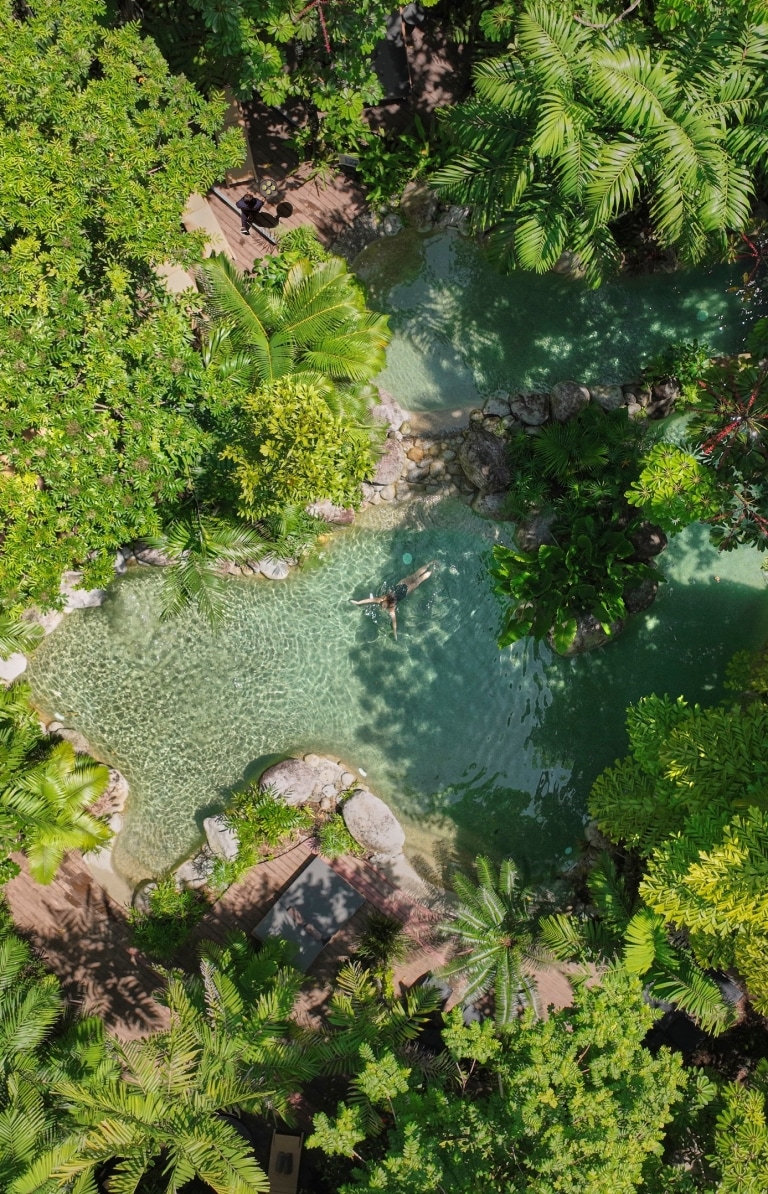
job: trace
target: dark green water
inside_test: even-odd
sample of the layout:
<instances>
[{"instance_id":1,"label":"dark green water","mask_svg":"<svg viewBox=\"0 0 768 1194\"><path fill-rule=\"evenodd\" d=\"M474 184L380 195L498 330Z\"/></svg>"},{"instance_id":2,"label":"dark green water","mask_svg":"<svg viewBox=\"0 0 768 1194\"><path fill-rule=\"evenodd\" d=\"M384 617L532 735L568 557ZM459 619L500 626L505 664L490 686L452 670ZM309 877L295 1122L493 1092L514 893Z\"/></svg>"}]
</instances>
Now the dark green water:
<instances>
[{"instance_id":1,"label":"dark green water","mask_svg":"<svg viewBox=\"0 0 768 1194\"><path fill-rule=\"evenodd\" d=\"M574 850L583 821L588 788L598 771L624 749L623 714L627 703L654 689L708 701L717 697L724 665L735 650L758 645L768 632L768 597L756 554L748 550L717 556L701 528L689 528L663 556L669 580L651 611L610 647L571 661L552 658L546 647L527 642L500 653L494 641L500 615L485 572L489 549L508 530L480 519L458 501L412 503L404 512L381 506L329 542L322 563L283 582L232 581L224 626L216 637L194 614L164 625L158 621L158 574L147 569L116 583L104 608L73 613L36 652L30 675L38 704L80 729L103 757L126 773L132 792L125 829L118 841L115 861L133 879L165 870L199 841L201 821L257 759L273 752L328 751L360 770L404 820L409 857L433 875L456 853L465 861L480 850L512 855L535 874L545 874ZM378 592L429 559L437 562L436 574L401 605L398 642L376 607L354 607L348 599Z\"/></svg>"},{"instance_id":2,"label":"dark green water","mask_svg":"<svg viewBox=\"0 0 768 1194\"><path fill-rule=\"evenodd\" d=\"M367 285L371 305L390 314L393 337L387 356L387 366L377 381L409 410L473 406L495 389L549 389L556 381L575 380L588 384L635 381L645 360L671 342L697 338L717 353L736 350L743 342L745 317L737 296L726 291L740 275L739 268L726 266L618 279L592 291L582 283L550 273L541 277L524 271L501 277L487 262L475 243L449 231L425 235L409 231L374 242L358 257L353 267Z\"/></svg>"}]
</instances>

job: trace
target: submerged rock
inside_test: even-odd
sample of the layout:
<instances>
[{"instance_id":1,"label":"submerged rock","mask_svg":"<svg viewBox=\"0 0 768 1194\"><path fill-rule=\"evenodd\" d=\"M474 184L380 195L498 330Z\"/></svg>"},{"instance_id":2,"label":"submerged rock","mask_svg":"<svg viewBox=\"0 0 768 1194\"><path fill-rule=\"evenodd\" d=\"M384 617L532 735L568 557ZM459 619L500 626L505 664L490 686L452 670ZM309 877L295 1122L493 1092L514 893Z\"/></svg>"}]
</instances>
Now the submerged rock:
<instances>
[{"instance_id":1,"label":"submerged rock","mask_svg":"<svg viewBox=\"0 0 768 1194\"><path fill-rule=\"evenodd\" d=\"M624 618L611 623L611 634L606 633L601 624L591 613L583 613L577 619L577 629L575 638L569 648L563 652L558 653L565 657L571 657L601 647L615 639L623 629L625 624ZM550 633L548 637L549 646L556 650Z\"/></svg>"},{"instance_id":2,"label":"submerged rock","mask_svg":"<svg viewBox=\"0 0 768 1194\"><path fill-rule=\"evenodd\" d=\"M237 857L239 849L239 839L236 831L228 826L223 816L219 814L204 819L203 827L210 850L214 855L230 861Z\"/></svg>"},{"instance_id":3,"label":"submerged rock","mask_svg":"<svg viewBox=\"0 0 768 1194\"><path fill-rule=\"evenodd\" d=\"M425 181L419 179L415 179L408 183L402 194L399 207L400 212L406 223L420 231L429 230L433 225L438 209L438 197Z\"/></svg>"},{"instance_id":4,"label":"submerged rock","mask_svg":"<svg viewBox=\"0 0 768 1194\"><path fill-rule=\"evenodd\" d=\"M260 778L260 788L270 788L279 799L292 806L299 805L312 801L317 785L317 775L314 769L302 759L287 759L268 768Z\"/></svg>"},{"instance_id":5,"label":"submerged rock","mask_svg":"<svg viewBox=\"0 0 768 1194\"><path fill-rule=\"evenodd\" d=\"M478 493L472 501L472 509L480 516L495 521L510 521L510 516L506 511L506 495L502 493Z\"/></svg>"},{"instance_id":6,"label":"submerged rock","mask_svg":"<svg viewBox=\"0 0 768 1194\"><path fill-rule=\"evenodd\" d=\"M625 606L628 614L632 615L642 612L652 604L657 594L660 583L658 579L651 577L646 577L635 587L625 592L624 597Z\"/></svg>"},{"instance_id":7,"label":"submerged rock","mask_svg":"<svg viewBox=\"0 0 768 1194\"><path fill-rule=\"evenodd\" d=\"M473 424L468 431L460 447L458 455L459 462L466 478L474 487L485 493L497 493L508 490L512 480L512 472L509 464L507 444L505 440L485 430L479 424Z\"/></svg>"},{"instance_id":8,"label":"submerged rock","mask_svg":"<svg viewBox=\"0 0 768 1194\"><path fill-rule=\"evenodd\" d=\"M550 393L550 403L552 418L559 422L565 422L573 417L590 402L590 393L586 386L572 381L565 381L554 384Z\"/></svg>"},{"instance_id":9,"label":"submerged rock","mask_svg":"<svg viewBox=\"0 0 768 1194\"><path fill-rule=\"evenodd\" d=\"M358 788L344 804L342 811L346 826L353 838L367 850L384 855L396 855L401 853L405 840L405 834L399 822L386 804L367 789Z\"/></svg>"}]
</instances>

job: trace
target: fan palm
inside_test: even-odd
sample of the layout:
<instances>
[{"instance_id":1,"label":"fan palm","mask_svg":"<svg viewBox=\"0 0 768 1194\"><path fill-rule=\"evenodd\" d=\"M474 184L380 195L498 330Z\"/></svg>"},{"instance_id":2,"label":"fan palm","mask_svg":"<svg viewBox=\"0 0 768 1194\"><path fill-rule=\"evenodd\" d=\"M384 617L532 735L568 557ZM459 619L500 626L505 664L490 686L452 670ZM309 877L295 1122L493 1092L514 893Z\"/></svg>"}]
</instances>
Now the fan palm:
<instances>
[{"instance_id":1,"label":"fan palm","mask_svg":"<svg viewBox=\"0 0 768 1194\"><path fill-rule=\"evenodd\" d=\"M493 231L492 240L503 263L542 272L553 267L564 250L576 252L589 280L596 284L621 256L610 224L645 202L659 242L677 249L687 261L696 262L713 250L724 251L727 232L745 227L754 193L753 179L768 150L768 88L764 70L768 33L750 2L716 14L707 8L706 26L693 20L668 37L662 52L649 47L644 27L621 22L609 32L577 23L563 6L548 0L529 0L514 22L514 41L506 57L481 63L475 73L476 97L450 111L447 121L455 146L453 158L435 179L443 193L472 207L476 228Z\"/></svg>"},{"instance_id":2,"label":"fan palm","mask_svg":"<svg viewBox=\"0 0 768 1194\"><path fill-rule=\"evenodd\" d=\"M508 1023L516 1014L521 998L539 1012L536 980L531 973L532 968L550 960L545 951L536 943L531 915L533 892L518 886L518 870L512 860L506 859L497 870L486 857L478 856L475 865L479 882L477 886L462 875L456 875L454 886L461 902L452 919L443 923L439 929L454 941L458 952L439 972L444 977L462 976L467 984L463 994L465 1004L490 991L494 993L497 1024Z\"/></svg>"},{"instance_id":3,"label":"fan palm","mask_svg":"<svg viewBox=\"0 0 768 1194\"><path fill-rule=\"evenodd\" d=\"M57 744L41 760L27 764L19 770L3 793L3 804L18 822L33 879L43 884L51 883L66 851L71 849L92 850L106 843L112 834L105 821L95 817L87 811L104 791L109 781L108 769L87 756L77 755L72 745L65 741Z\"/></svg>"},{"instance_id":4,"label":"fan palm","mask_svg":"<svg viewBox=\"0 0 768 1194\"><path fill-rule=\"evenodd\" d=\"M670 1003L693 1016L705 1030L714 1034L722 1033L733 1023L733 1016L716 983L701 970L684 946L672 946L663 918L633 898L610 857L603 853L589 876L589 892L599 915L580 918L572 915L557 914L542 919L540 926L541 939L554 956L562 960L596 961L621 956L626 970L644 979L653 998Z\"/></svg>"},{"instance_id":5,"label":"fan palm","mask_svg":"<svg viewBox=\"0 0 768 1194\"><path fill-rule=\"evenodd\" d=\"M163 534L146 542L166 554L173 561L162 570L162 620L179 615L184 609L193 606L215 627L223 615L225 587L220 570L221 562L244 562L260 558L269 550L258 533L245 525L193 514L175 521L168 526Z\"/></svg>"},{"instance_id":6,"label":"fan palm","mask_svg":"<svg viewBox=\"0 0 768 1194\"><path fill-rule=\"evenodd\" d=\"M341 403L346 412L361 415L361 386L372 379L384 365L384 351L389 337L387 317L367 311L360 288L340 257L321 262L299 261L289 271L279 288L271 289L242 275L226 257L216 256L201 265L199 275L215 327L204 352L207 364L242 379L252 390L291 374L301 373L304 380L318 383L330 404Z\"/></svg>"}]
</instances>

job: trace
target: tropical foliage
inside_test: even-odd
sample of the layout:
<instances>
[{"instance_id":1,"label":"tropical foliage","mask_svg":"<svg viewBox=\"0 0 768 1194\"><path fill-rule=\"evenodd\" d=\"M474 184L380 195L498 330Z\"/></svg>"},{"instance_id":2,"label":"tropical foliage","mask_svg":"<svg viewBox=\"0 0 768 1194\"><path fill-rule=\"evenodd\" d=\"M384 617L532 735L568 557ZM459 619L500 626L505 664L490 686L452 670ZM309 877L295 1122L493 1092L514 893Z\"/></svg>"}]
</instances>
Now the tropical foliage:
<instances>
[{"instance_id":1,"label":"tropical foliage","mask_svg":"<svg viewBox=\"0 0 768 1194\"><path fill-rule=\"evenodd\" d=\"M206 903L193 891L179 888L172 875L160 879L147 891L147 908L135 905L129 909L128 918L136 945L152 958L168 961L174 958L194 927L205 913Z\"/></svg>"},{"instance_id":2,"label":"tropical foliage","mask_svg":"<svg viewBox=\"0 0 768 1194\"><path fill-rule=\"evenodd\" d=\"M26 855L31 874L38 882L46 884L52 881L67 849L92 850L106 843L112 833L104 820L94 816L88 811L105 789L109 778L108 769L87 756L77 754L69 741L51 741L43 734L36 714L30 706L28 686L18 683L8 687L0 687L0 881L4 882L20 869L9 855L21 849Z\"/></svg>"},{"instance_id":3,"label":"tropical foliage","mask_svg":"<svg viewBox=\"0 0 768 1194\"><path fill-rule=\"evenodd\" d=\"M698 519L709 523L713 542L725 551L747 542L762 551L768 550L768 372L765 367L765 353L768 342L768 320L762 319L752 329L747 342L749 352L729 359L713 361L700 370L683 446L659 444L648 454L638 481L632 485L626 498L667 529L673 532Z\"/></svg>"},{"instance_id":4,"label":"tropical foliage","mask_svg":"<svg viewBox=\"0 0 768 1194\"><path fill-rule=\"evenodd\" d=\"M547 524L542 543L532 549L494 546L492 574L495 590L505 605L499 645L504 647L527 635L549 639L557 651L566 652L576 637L579 615L590 614L609 635L614 624L626 615L625 597L644 581L661 579L640 556L633 538L643 522L628 504L625 491L641 472L646 436L644 429L628 419L625 408L606 413L592 403L566 423L551 422L534 436L519 432L510 443L510 461L513 479L507 502L509 513L520 523L532 517Z\"/></svg>"},{"instance_id":5,"label":"tropical foliage","mask_svg":"<svg viewBox=\"0 0 768 1194\"><path fill-rule=\"evenodd\" d=\"M552 1015L544 1022L529 1015L497 1034L490 1022L465 1027L455 1012L442 1032L451 1068L425 1085L417 1072L393 1074L377 1093L378 1105L389 1110L392 1126L385 1144L339 1192L386 1190L392 1194L430 1194L439 1189L465 1194L484 1188L496 1190L604 1194L625 1194L647 1184L664 1169L660 1160L664 1131L688 1084L679 1060L664 1049L654 1058L641 1044L657 1013L643 1002L639 981L619 970L607 973L601 987L580 990L575 1007ZM327 1124L316 1117L316 1132L309 1142L328 1147ZM339 1133L349 1127L354 1108L350 1103L346 1120L339 1114Z\"/></svg>"},{"instance_id":6,"label":"tropical foliage","mask_svg":"<svg viewBox=\"0 0 768 1194\"><path fill-rule=\"evenodd\" d=\"M532 921L533 892L520 887L518 870L510 859L505 860L497 870L487 857L479 856L475 863L478 881L476 886L460 873L454 877L454 886L460 902L450 919L442 923L442 932L454 941L454 956L440 971L442 977L463 979L462 997L466 1005L489 992L493 993L497 1024L506 1025L518 1015L523 1002L540 1011L534 969L550 960L549 955L536 941Z\"/></svg>"},{"instance_id":7,"label":"tropical foliage","mask_svg":"<svg viewBox=\"0 0 768 1194\"><path fill-rule=\"evenodd\" d=\"M594 912L581 917L571 914L559 913L543 918L539 926L541 940L554 956L564 961L578 960L584 963L620 958L627 972L642 978L651 997L683 1009L700 1023L705 1030L715 1035L722 1033L734 1023L734 1014L724 1001L717 984L698 967L685 945L673 945L663 917L641 904L609 855L603 853L589 874L587 884Z\"/></svg>"},{"instance_id":8,"label":"tropical foliage","mask_svg":"<svg viewBox=\"0 0 768 1194\"><path fill-rule=\"evenodd\" d=\"M387 317L368 312L361 289L339 256L319 262L301 258L270 288L262 277L249 281L241 275L227 258L220 256L205 263L199 273L216 331L208 342L206 357L213 369L241 379L250 389L269 385L289 375L300 375L303 381L321 386L332 411L365 414L363 398L371 395L360 387L371 380L384 365L384 350L389 338Z\"/></svg>"},{"instance_id":9,"label":"tropical foliage","mask_svg":"<svg viewBox=\"0 0 768 1194\"><path fill-rule=\"evenodd\" d=\"M177 0L152 0L143 7L146 27L158 41L172 65L207 88L228 83L245 100L256 90L266 103L278 107L299 100L309 115L305 128L297 127L295 139L315 156L356 148L370 133L362 118L364 107L382 100L382 89L372 68L372 56L379 40L384 37L392 8L387 0L357 0L353 6L333 0L304 4L299 0L193 0L189 5ZM425 0L426 8L437 0Z\"/></svg>"},{"instance_id":10,"label":"tropical foliage","mask_svg":"<svg viewBox=\"0 0 768 1194\"><path fill-rule=\"evenodd\" d=\"M81 566L87 585L102 583L110 576L115 549L126 541L160 531L159 507L176 499L202 452L203 433L195 418L194 355L189 324L177 302L164 293L152 270L166 260L189 262L200 256L201 238L181 233L180 215L191 189L204 190L241 156L239 133L214 139L223 118L223 103L205 100L184 80L171 74L157 49L132 26L108 29L101 0L73 0L64 7L53 0L37 0L22 10L9 0L0 3L0 36L5 52L5 85L0 103L2 243L0 247L0 456L1 598L10 605L56 602L62 570Z\"/></svg>"},{"instance_id":11,"label":"tropical foliage","mask_svg":"<svg viewBox=\"0 0 768 1194\"><path fill-rule=\"evenodd\" d=\"M233 474L239 493L239 513L247 519L259 519L278 514L286 508L328 499L341 506L358 506L361 500L360 483L371 474L373 465L370 436L367 430L343 415L335 415L329 407L321 385L292 376L286 376L241 399L242 421L237 440L222 451L222 458L233 463Z\"/></svg>"},{"instance_id":12,"label":"tropical foliage","mask_svg":"<svg viewBox=\"0 0 768 1194\"><path fill-rule=\"evenodd\" d=\"M753 666L758 690L747 680L741 698L706 710L664 697L645 697L627 714L631 754L603 772L593 786L589 805L604 833L637 848L648 861L639 893L647 905L667 925L686 931L692 952L701 965L723 969L735 966L741 973L757 1009L768 1008L768 925L762 879L768 847L768 822L766 818L766 776L768 772L768 707L758 694L765 663L758 659Z\"/></svg>"},{"instance_id":13,"label":"tropical foliage","mask_svg":"<svg viewBox=\"0 0 768 1194\"><path fill-rule=\"evenodd\" d=\"M660 245L672 247L689 263L714 252L725 253L729 231L746 227L766 147L766 60L768 40L763 3L705 7L677 24L660 44L641 19L615 20L612 10L590 5L590 19L576 19L571 5L532 0L522 5L507 5L489 13L483 25L491 37L513 37L506 55L481 62L475 70L475 97L448 112L446 122L454 147L451 162L436 175L443 194L472 206L475 229L490 232L496 255L503 264L543 272L553 267L565 249L576 254L589 280L596 285L620 260L617 220L641 209Z\"/></svg>"},{"instance_id":14,"label":"tropical foliage","mask_svg":"<svg viewBox=\"0 0 768 1194\"><path fill-rule=\"evenodd\" d=\"M172 618L192 605L215 628L224 614L226 588L221 568L226 562L241 563L256 560L268 552L263 537L248 526L202 516L196 511L168 525L162 534L148 540L148 545L159 550L171 561L162 570L162 619Z\"/></svg>"}]
</instances>

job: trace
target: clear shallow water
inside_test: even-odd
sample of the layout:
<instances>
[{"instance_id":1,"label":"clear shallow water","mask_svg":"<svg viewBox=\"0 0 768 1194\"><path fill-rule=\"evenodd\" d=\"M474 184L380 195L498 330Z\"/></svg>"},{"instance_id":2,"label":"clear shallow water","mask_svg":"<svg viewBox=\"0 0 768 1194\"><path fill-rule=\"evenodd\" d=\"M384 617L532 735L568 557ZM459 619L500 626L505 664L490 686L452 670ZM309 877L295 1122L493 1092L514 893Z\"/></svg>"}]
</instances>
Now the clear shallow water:
<instances>
[{"instance_id":1,"label":"clear shallow water","mask_svg":"<svg viewBox=\"0 0 768 1194\"><path fill-rule=\"evenodd\" d=\"M591 384L630 381L637 377L645 359L677 340L698 338L718 353L736 350L743 342L745 315L737 296L726 291L740 275L739 268L727 266L617 279L591 291L585 284L551 273L541 276L522 271L502 277L487 263L477 244L450 230L426 235L407 230L393 238L380 238L359 255L353 266L368 288L371 306L389 313L393 336L387 355L387 366L376 381L410 410L472 406L495 389L549 389L554 382L571 379Z\"/></svg>"},{"instance_id":2,"label":"clear shallow water","mask_svg":"<svg viewBox=\"0 0 768 1194\"><path fill-rule=\"evenodd\" d=\"M133 880L160 872L196 846L202 820L257 761L272 752L327 751L366 771L370 785L394 806L406 826L408 855L432 875L457 851L465 860L479 850L512 854L534 874L544 874L576 844L590 783L599 770L624 750L623 718L626 704L652 689L711 700L732 651L759 644L768 632L768 597L754 552L716 555L701 528L690 528L664 555L668 582L652 610L611 647L571 661L552 659L546 647L526 642L500 654L494 643L499 613L484 566L491 543L510 531L479 519L458 501L411 504L405 513L381 506L327 543L321 567L309 568L285 582L232 581L224 626L216 637L194 614L160 626L157 616L158 575L148 568L115 583L103 608L74 613L38 648L30 672L39 706L81 730L103 758L126 773L132 790L125 828L116 846L116 863ZM368 596L434 558L437 574L400 605L398 642L378 608L352 606L348 597Z\"/></svg>"}]
</instances>

